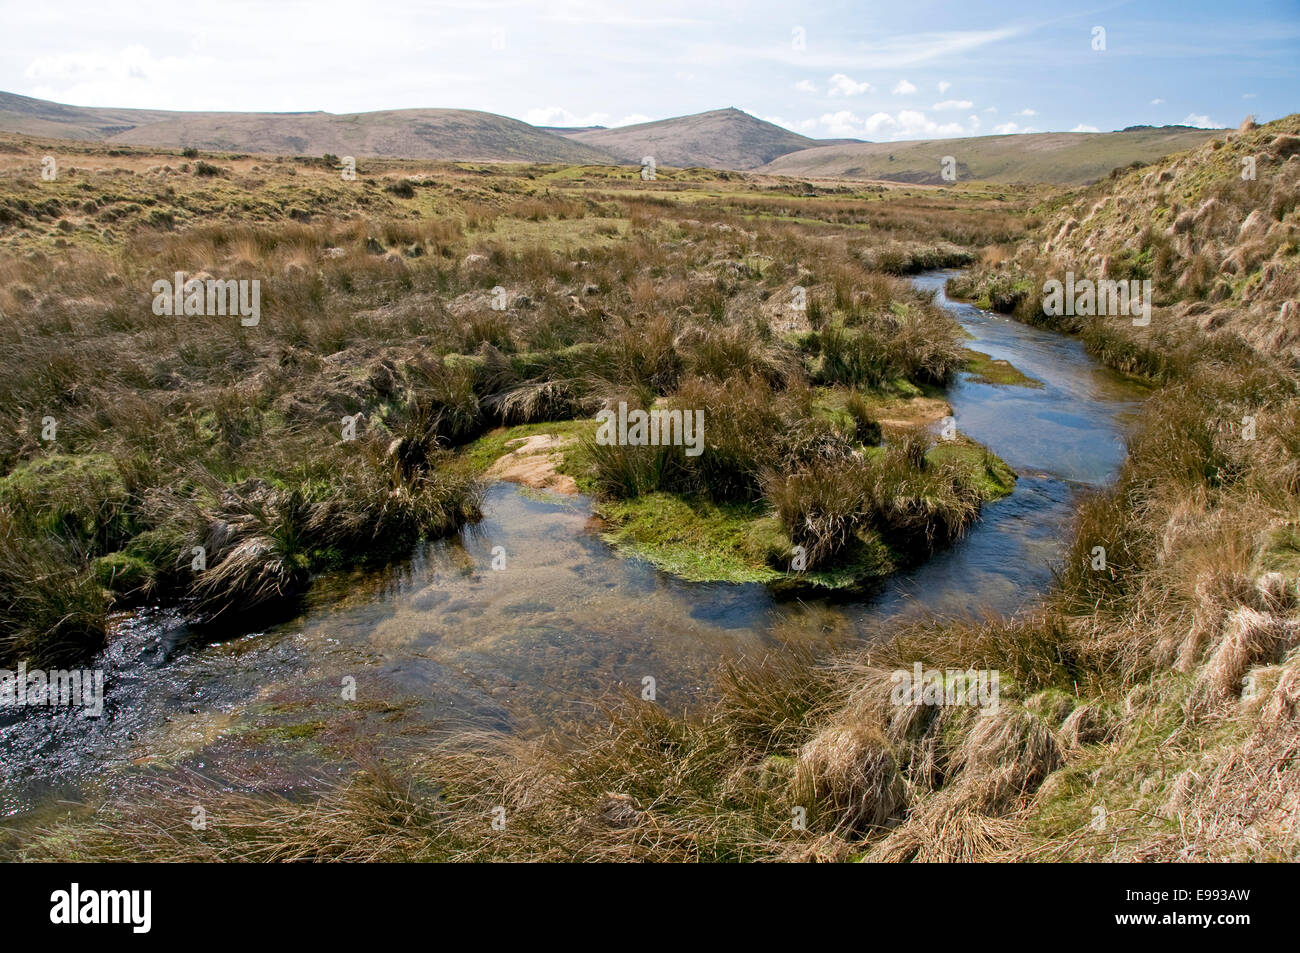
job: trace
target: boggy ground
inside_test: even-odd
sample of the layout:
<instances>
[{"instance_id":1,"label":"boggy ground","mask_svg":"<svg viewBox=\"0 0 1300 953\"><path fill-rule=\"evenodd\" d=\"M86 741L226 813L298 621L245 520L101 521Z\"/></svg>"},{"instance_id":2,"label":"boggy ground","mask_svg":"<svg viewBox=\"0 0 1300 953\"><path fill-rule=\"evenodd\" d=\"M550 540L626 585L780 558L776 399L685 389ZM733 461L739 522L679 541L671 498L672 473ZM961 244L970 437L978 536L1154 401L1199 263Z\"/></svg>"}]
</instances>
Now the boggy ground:
<instances>
[{"instance_id":1,"label":"boggy ground","mask_svg":"<svg viewBox=\"0 0 1300 953\"><path fill-rule=\"evenodd\" d=\"M1014 193L846 186L827 189L770 177L667 168L648 183L634 169L361 161L356 181L343 180L336 159L180 154L4 137L0 147L0 313L7 340L2 381L11 424L0 433L0 663L62 664L86 659L105 643L110 611L177 602L193 622L223 633L287 610L319 574L360 562L402 558L419 539L446 535L477 516L480 481L519 435L563 434L559 486L594 493L619 543L691 578L783 580L799 547L806 553L803 583L857 585L956 537L1014 478L1001 462L961 438L937 448L923 426L942 408L942 387L972 361L955 324L896 275L971 260L974 248L1020 235L1023 198ZM593 415L619 403L704 410L706 449L696 458L672 448L597 445ZM261 322L246 327L237 316L155 315L153 283L179 272L190 278L261 282ZM56 155L58 177L41 180L43 155ZM663 511L680 516L666 537Z\"/></svg>"},{"instance_id":2,"label":"boggy ground","mask_svg":"<svg viewBox=\"0 0 1300 953\"><path fill-rule=\"evenodd\" d=\"M54 829L23 848L30 857L242 859L821 859L908 860L1297 859L1300 662L1297 658L1300 473L1296 463L1300 400L1290 350L1296 268L1293 117L1041 206L1034 243L1011 260L1005 250L984 256L990 272L956 288L1042 321L1033 292L1049 269L1086 261L1048 258L1079 234L1079 253L1105 254L1104 235L1118 236L1108 268L1145 269L1161 293L1151 328L1134 328L1127 319L1065 323L1108 362L1157 382L1117 481L1083 503L1058 583L1037 608L1012 618L918 621L881 634L868 648L824 660L783 655L730 666L721 673L718 701L687 718L635 700L615 709L603 730L575 729L539 739L456 738L401 764L368 770L302 804L203 789L160 789L111 805L91 823ZM1002 696L996 713L981 715L966 706L895 703L891 673L919 662L929 669L999 669ZM220 806L223 823L199 833L173 821L199 796ZM1261 185L1238 186L1239 152L1260 156ZM1220 280L1205 268L1229 236L1241 240ZM1258 335L1239 317L1258 301L1277 325ZM1092 207L1105 232L1088 231L1068 206ZM1150 228L1150 208L1167 209L1169 241ZM1189 217L1168 202L1177 189L1199 198ZM508 812L505 830L492 831L487 820L498 805Z\"/></svg>"}]
</instances>

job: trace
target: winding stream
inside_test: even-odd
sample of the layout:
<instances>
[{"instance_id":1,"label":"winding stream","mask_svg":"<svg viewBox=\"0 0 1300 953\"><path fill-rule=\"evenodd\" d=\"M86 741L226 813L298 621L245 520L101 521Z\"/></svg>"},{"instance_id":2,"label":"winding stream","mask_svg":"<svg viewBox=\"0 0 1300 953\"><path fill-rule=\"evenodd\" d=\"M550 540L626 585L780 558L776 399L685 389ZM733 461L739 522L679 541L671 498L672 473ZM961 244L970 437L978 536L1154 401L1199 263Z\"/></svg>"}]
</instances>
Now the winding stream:
<instances>
[{"instance_id":1,"label":"winding stream","mask_svg":"<svg viewBox=\"0 0 1300 953\"><path fill-rule=\"evenodd\" d=\"M942 289L950 271L915 277L973 336L969 346L1012 363L1044 387L1000 387L963 379L948 394L960 430L998 452L1021 477L1010 497L985 507L982 519L961 541L913 571L898 575L875 598L854 602L778 601L763 586L686 583L613 553L594 531L587 499L545 497L502 483L487 490L483 520L452 540L422 546L405 564L385 570L335 577L315 587L302 615L275 627L215 644L189 645L185 626L167 612L147 611L118 619L110 647L97 664L106 670L107 696L102 718L45 710L0 710L0 814L17 827L66 809L61 801L96 800L115 789L133 765L175 766L216 776L256 774L256 787L288 793L310 775L347 770L349 751L385 752L464 726L531 732L565 717L586 715L618 691L640 692L644 676L654 677L658 702L676 710L705 691L718 660L779 645L827 646L861 639L890 616L922 609L948 615L988 608L1010 612L1041 595L1059 558L1075 495L1114 476L1142 391L1089 358L1078 341L946 300ZM490 569L496 545L507 553L504 571ZM341 684L356 679L356 702L342 700Z\"/></svg>"}]
</instances>

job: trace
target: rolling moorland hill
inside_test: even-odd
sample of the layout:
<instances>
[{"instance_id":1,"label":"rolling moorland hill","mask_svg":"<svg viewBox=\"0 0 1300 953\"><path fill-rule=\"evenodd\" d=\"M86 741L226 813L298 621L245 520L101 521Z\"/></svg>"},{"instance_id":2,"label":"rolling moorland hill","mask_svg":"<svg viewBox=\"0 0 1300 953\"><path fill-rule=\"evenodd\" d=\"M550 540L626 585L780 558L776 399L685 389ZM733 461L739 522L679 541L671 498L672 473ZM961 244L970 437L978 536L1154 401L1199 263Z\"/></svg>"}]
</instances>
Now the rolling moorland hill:
<instances>
[{"instance_id":1,"label":"rolling moorland hill","mask_svg":"<svg viewBox=\"0 0 1300 953\"><path fill-rule=\"evenodd\" d=\"M790 176L887 180L923 184L944 184L940 173L943 156L955 158L958 181L1084 185L1105 177L1112 169L1136 162L1149 163L1169 154L1193 148L1215 135L1217 131L1170 125L1166 127L1137 127L1123 131L1102 133L1076 133L1054 132L949 139L819 146L780 156L763 165L761 171Z\"/></svg>"},{"instance_id":2,"label":"rolling moorland hill","mask_svg":"<svg viewBox=\"0 0 1300 953\"><path fill-rule=\"evenodd\" d=\"M661 165L683 167L699 166L735 170L753 169L786 154L819 146L821 142L792 132L732 107L698 114L615 128L572 133L567 138L606 150L625 162L636 162L649 154Z\"/></svg>"},{"instance_id":3,"label":"rolling moorland hill","mask_svg":"<svg viewBox=\"0 0 1300 953\"><path fill-rule=\"evenodd\" d=\"M512 119L485 112L451 109L409 109L338 115L322 112L292 113L192 113L74 107L0 92L0 131L43 136L135 145L271 154L403 156L413 158L580 163L605 163L613 161L609 153Z\"/></svg>"},{"instance_id":4,"label":"rolling moorland hill","mask_svg":"<svg viewBox=\"0 0 1300 953\"><path fill-rule=\"evenodd\" d=\"M754 170L804 178L841 178L941 185L940 160L947 154L957 159L958 180L1084 185L1104 177L1114 168L1151 161L1201 144L1215 132L1184 127L1139 127L1115 133L1048 133L889 143L811 139L732 108L616 128L537 127L492 113L452 109L408 109L349 114L318 112L281 113L185 112L69 106L0 91L0 132L136 146L281 155L338 155L478 161L537 162L596 165L636 163L649 154L663 167Z\"/></svg>"}]
</instances>

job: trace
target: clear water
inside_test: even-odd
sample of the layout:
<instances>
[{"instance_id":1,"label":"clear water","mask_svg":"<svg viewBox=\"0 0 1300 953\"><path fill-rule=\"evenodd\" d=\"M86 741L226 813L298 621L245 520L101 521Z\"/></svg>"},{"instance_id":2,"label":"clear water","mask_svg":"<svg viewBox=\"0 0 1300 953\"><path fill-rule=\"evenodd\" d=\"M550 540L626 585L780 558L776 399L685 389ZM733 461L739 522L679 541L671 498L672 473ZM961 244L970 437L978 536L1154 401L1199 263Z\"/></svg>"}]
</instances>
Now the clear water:
<instances>
[{"instance_id":1,"label":"clear water","mask_svg":"<svg viewBox=\"0 0 1300 953\"><path fill-rule=\"evenodd\" d=\"M258 787L289 793L307 777L346 771L350 764L467 726L530 733L562 719L590 716L620 691L640 694L646 677L654 678L657 701L678 710L706 692L719 661L788 644L827 648L868 637L886 618L907 612L1013 611L1042 594L1058 559L1077 492L1110 480L1123 458L1125 434L1143 394L1135 386L1098 365L1071 339L949 301L941 292L949 271L914 278L917 287L938 290L938 298L974 337L969 346L1010 362L1045 385L1038 389L1000 387L962 380L948 394L960 430L993 449L1021 475L1014 494L984 509L982 519L962 540L915 570L895 577L875 596L847 602L778 601L762 586L686 583L615 554L601 541L586 498L541 497L501 483L487 491L482 521L451 540L423 546L405 563L382 571L336 576L317 586L299 618L224 642L195 644L185 626L167 612L145 611L121 618L102 660L108 688L105 712L97 721L69 712L0 710L0 811L13 826L38 822L63 809L63 801L96 801L144 770L186 770L214 776L258 776ZM342 700L344 678L356 679L357 702ZM490 568L494 546L505 547L505 570Z\"/></svg>"}]
</instances>

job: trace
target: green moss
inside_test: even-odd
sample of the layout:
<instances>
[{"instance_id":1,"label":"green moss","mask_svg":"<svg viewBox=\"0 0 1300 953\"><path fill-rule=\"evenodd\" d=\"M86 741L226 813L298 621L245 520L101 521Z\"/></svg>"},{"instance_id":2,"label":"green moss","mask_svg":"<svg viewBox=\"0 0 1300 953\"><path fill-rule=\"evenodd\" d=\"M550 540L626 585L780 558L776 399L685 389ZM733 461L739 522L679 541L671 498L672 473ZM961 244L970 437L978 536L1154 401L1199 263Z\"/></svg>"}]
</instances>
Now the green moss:
<instances>
[{"instance_id":1,"label":"green moss","mask_svg":"<svg viewBox=\"0 0 1300 953\"><path fill-rule=\"evenodd\" d=\"M93 553L114 551L135 529L128 507L130 498L118 468L111 458L103 454L64 455L52 454L24 462L0 481L0 501L22 514L33 532L49 535Z\"/></svg>"},{"instance_id":2,"label":"green moss","mask_svg":"<svg viewBox=\"0 0 1300 953\"><path fill-rule=\"evenodd\" d=\"M771 544L770 527L763 525L764 508L751 504L718 504L702 499L687 499L669 493L652 493L637 498L601 503L596 511L612 525L603 537L624 553L644 559L663 570L692 582L717 581L744 583L767 583L783 576L766 564L767 548Z\"/></svg>"},{"instance_id":3,"label":"green moss","mask_svg":"<svg viewBox=\"0 0 1300 953\"><path fill-rule=\"evenodd\" d=\"M1194 679L1172 671L1141 687L1140 718L1126 720L1119 736L1112 743L1089 746L1074 756L1070 764L1054 773L1025 819L1026 831L1037 838L1056 839L1087 829L1097 815L1094 809L1104 806L1112 830L1139 823L1144 827L1178 833L1178 815L1168 816L1164 808L1176 780L1184 771L1202 766L1206 751L1222 750L1240 743L1252 731L1251 719L1223 719L1189 732L1185 706ZM1122 707L1122 698L1109 700L1117 708ZM1107 837L1103 831L1094 840ZM1087 850L1086 843L1075 849ZM1070 860L1072 853L1059 859Z\"/></svg>"},{"instance_id":4,"label":"green moss","mask_svg":"<svg viewBox=\"0 0 1300 953\"><path fill-rule=\"evenodd\" d=\"M1040 719L1054 728L1059 726L1078 703L1078 698L1060 688L1049 688L1027 699L1024 707Z\"/></svg>"},{"instance_id":5,"label":"green moss","mask_svg":"<svg viewBox=\"0 0 1300 953\"><path fill-rule=\"evenodd\" d=\"M107 555L94 561L93 566L94 575L98 584L116 594L124 595L139 591L146 586L152 575L151 566L144 560L120 552Z\"/></svg>"},{"instance_id":6,"label":"green moss","mask_svg":"<svg viewBox=\"0 0 1300 953\"><path fill-rule=\"evenodd\" d=\"M972 349L966 349L966 359L963 370L970 375L972 380L982 383L1003 386L1021 386L1035 388L1043 388L1043 382L1025 375L1007 361L993 358L989 355Z\"/></svg>"},{"instance_id":7,"label":"green moss","mask_svg":"<svg viewBox=\"0 0 1300 953\"><path fill-rule=\"evenodd\" d=\"M927 460L933 463L954 463L965 468L970 478L980 490L983 501L988 502L1007 496L1014 490L1017 475L1007 464L982 445L960 436L956 439L936 445L927 454Z\"/></svg>"},{"instance_id":8,"label":"green moss","mask_svg":"<svg viewBox=\"0 0 1300 953\"><path fill-rule=\"evenodd\" d=\"M603 502L596 510L611 526L602 536L623 554L643 559L660 569L693 582L763 583L779 591L859 588L873 583L897 569L894 556L874 533L864 533L836 566L803 572L784 571L792 562L792 545L775 517L764 504L718 504L703 498L686 498L661 491L626 500Z\"/></svg>"}]
</instances>

